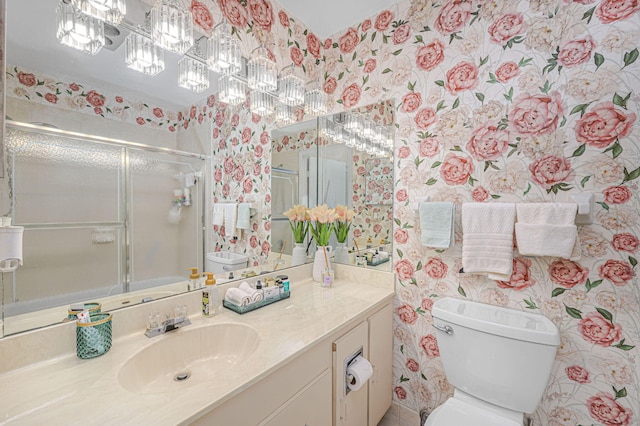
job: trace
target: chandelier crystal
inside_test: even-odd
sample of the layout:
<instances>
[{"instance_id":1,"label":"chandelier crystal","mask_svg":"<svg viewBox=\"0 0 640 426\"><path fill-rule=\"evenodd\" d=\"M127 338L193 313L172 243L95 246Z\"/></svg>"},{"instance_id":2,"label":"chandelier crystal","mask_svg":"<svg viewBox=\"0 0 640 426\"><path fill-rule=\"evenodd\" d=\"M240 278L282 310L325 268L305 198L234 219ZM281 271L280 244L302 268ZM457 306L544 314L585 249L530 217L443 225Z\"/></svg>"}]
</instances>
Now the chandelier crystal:
<instances>
[{"instance_id":1,"label":"chandelier crystal","mask_svg":"<svg viewBox=\"0 0 640 426\"><path fill-rule=\"evenodd\" d=\"M238 105L244 103L246 100L246 84L242 81L234 77L226 75L221 75L218 81L219 95L219 100L224 103L232 105Z\"/></svg>"},{"instance_id":2,"label":"chandelier crystal","mask_svg":"<svg viewBox=\"0 0 640 426\"><path fill-rule=\"evenodd\" d=\"M178 81L179 86L190 90L196 93L201 92L209 88L209 70L207 64L186 56L179 60L178 65L179 70Z\"/></svg>"},{"instance_id":3,"label":"chandelier crystal","mask_svg":"<svg viewBox=\"0 0 640 426\"><path fill-rule=\"evenodd\" d=\"M317 80L310 84L307 88L305 96L305 113L309 115L315 116L319 116L327 114L327 95L322 88Z\"/></svg>"},{"instance_id":4,"label":"chandelier crystal","mask_svg":"<svg viewBox=\"0 0 640 426\"><path fill-rule=\"evenodd\" d=\"M193 33L193 25L191 12L183 7L177 0L159 0L151 10L151 37L154 42L164 49L175 52L182 55L194 45Z\"/></svg>"},{"instance_id":5,"label":"chandelier crystal","mask_svg":"<svg viewBox=\"0 0 640 426\"><path fill-rule=\"evenodd\" d=\"M269 58L269 53L263 45L253 51L247 65L248 67L248 85L250 89L263 92L271 92L277 90L278 73L276 63Z\"/></svg>"},{"instance_id":6,"label":"chandelier crystal","mask_svg":"<svg viewBox=\"0 0 640 426\"><path fill-rule=\"evenodd\" d=\"M126 4L125 0L71 0L71 2L77 9L86 14L114 25L117 25L121 23L126 13Z\"/></svg>"},{"instance_id":7,"label":"chandelier crystal","mask_svg":"<svg viewBox=\"0 0 640 426\"><path fill-rule=\"evenodd\" d=\"M157 74L164 70L165 66L164 59L164 51L154 44L152 40L140 34L132 32L127 37L125 41L125 61L128 67L144 74L152 76Z\"/></svg>"},{"instance_id":8,"label":"chandelier crystal","mask_svg":"<svg viewBox=\"0 0 640 426\"><path fill-rule=\"evenodd\" d=\"M284 104L280 102L277 102L276 105L275 119L277 123L283 125L292 123L296 121L296 111L298 107Z\"/></svg>"},{"instance_id":9,"label":"chandelier crystal","mask_svg":"<svg viewBox=\"0 0 640 426\"><path fill-rule=\"evenodd\" d=\"M281 103L292 106L302 105L305 100L305 85L303 80L296 75L294 64L283 69L278 80L278 96Z\"/></svg>"},{"instance_id":10,"label":"chandelier crystal","mask_svg":"<svg viewBox=\"0 0 640 426\"><path fill-rule=\"evenodd\" d=\"M57 28L57 38L60 43L90 54L96 54L104 46L104 22L81 12L70 4L66 4L61 1L56 8Z\"/></svg>"},{"instance_id":11,"label":"chandelier crystal","mask_svg":"<svg viewBox=\"0 0 640 426\"><path fill-rule=\"evenodd\" d=\"M257 90L250 93L250 111L254 113L263 117L269 116L275 112L275 99L273 95Z\"/></svg>"},{"instance_id":12,"label":"chandelier crystal","mask_svg":"<svg viewBox=\"0 0 640 426\"><path fill-rule=\"evenodd\" d=\"M207 41L207 63L210 69L221 74L234 75L239 73L241 69L241 54L240 45L238 39L233 36L232 31L232 27L224 20L214 27L212 35Z\"/></svg>"}]
</instances>

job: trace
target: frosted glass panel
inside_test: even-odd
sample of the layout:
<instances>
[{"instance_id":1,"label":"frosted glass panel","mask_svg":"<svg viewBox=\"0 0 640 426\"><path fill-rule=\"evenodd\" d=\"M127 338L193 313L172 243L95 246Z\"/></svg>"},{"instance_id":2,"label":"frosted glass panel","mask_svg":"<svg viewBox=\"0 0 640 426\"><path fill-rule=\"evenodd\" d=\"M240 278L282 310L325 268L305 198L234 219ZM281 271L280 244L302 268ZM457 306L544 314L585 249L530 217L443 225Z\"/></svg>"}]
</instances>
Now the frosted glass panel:
<instances>
[{"instance_id":1,"label":"frosted glass panel","mask_svg":"<svg viewBox=\"0 0 640 426\"><path fill-rule=\"evenodd\" d=\"M14 211L14 222L18 224L41 223L99 222L109 222L118 221L118 191L121 180L120 176L123 148L81 141L62 137L7 129L7 147L10 158L10 174L13 181Z\"/></svg>"}]
</instances>

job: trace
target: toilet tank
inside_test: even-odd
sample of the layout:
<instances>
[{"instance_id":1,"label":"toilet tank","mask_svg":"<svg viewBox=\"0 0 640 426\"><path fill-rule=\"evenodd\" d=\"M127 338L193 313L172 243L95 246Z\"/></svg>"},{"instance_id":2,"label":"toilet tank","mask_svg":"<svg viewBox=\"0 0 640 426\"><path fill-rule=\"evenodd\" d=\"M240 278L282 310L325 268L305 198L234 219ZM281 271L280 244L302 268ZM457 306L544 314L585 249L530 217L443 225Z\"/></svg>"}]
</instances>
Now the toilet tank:
<instances>
[{"instance_id":1,"label":"toilet tank","mask_svg":"<svg viewBox=\"0 0 640 426\"><path fill-rule=\"evenodd\" d=\"M547 384L560 340L557 327L547 318L539 314L452 298L443 298L435 302L432 309L434 327L450 326L452 334L436 329L436 336L441 358L448 381L456 388L487 402L518 412L529 413L535 411Z\"/></svg>"},{"instance_id":2,"label":"toilet tank","mask_svg":"<svg viewBox=\"0 0 640 426\"><path fill-rule=\"evenodd\" d=\"M211 272L216 274L220 274L231 271L247 268L249 259L246 255L238 254L226 251L222 251L218 252L209 252L206 256L205 266L206 272Z\"/></svg>"}]
</instances>

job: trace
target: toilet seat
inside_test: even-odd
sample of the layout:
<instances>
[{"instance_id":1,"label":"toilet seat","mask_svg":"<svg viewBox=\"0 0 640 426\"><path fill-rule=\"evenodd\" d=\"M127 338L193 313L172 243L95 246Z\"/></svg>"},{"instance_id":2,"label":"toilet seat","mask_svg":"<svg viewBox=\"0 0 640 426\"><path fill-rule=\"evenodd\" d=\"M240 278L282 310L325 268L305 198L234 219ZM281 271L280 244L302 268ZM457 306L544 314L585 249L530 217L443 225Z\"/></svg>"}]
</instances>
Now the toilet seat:
<instances>
[{"instance_id":1,"label":"toilet seat","mask_svg":"<svg viewBox=\"0 0 640 426\"><path fill-rule=\"evenodd\" d=\"M447 400L444 404L434 410L428 417L423 426L522 426L523 423L499 415L495 412L491 410L487 410L452 397Z\"/></svg>"}]
</instances>

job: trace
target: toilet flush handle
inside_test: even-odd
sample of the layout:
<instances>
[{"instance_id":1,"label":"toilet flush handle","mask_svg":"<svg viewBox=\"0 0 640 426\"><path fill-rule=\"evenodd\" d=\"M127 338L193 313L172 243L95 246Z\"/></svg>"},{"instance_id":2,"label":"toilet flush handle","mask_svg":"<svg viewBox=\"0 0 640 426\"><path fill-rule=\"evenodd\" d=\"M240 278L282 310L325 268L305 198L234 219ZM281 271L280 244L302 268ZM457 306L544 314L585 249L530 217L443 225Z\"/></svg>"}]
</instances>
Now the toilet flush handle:
<instances>
[{"instance_id":1,"label":"toilet flush handle","mask_svg":"<svg viewBox=\"0 0 640 426\"><path fill-rule=\"evenodd\" d=\"M433 327L440 331L441 331L448 335L452 335L453 334L453 330L451 326L447 325L444 326L433 324Z\"/></svg>"}]
</instances>

